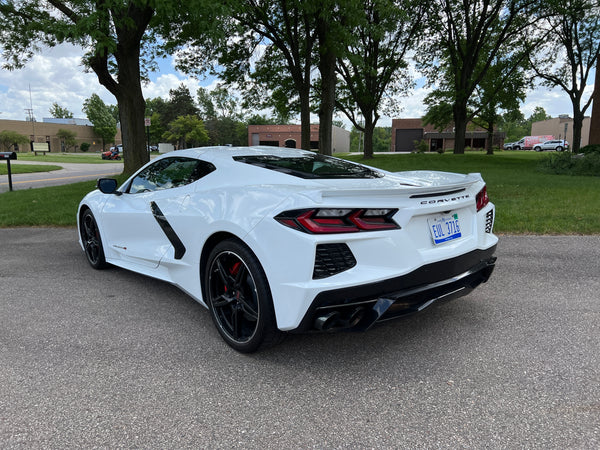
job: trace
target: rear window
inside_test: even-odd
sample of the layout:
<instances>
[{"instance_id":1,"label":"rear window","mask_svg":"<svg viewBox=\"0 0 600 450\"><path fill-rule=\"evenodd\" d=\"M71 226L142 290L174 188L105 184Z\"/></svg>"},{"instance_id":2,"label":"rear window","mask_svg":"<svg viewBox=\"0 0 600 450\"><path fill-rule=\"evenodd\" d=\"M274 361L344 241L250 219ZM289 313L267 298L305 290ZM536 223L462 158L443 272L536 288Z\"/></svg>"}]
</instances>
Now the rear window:
<instances>
[{"instance_id":1,"label":"rear window","mask_svg":"<svg viewBox=\"0 0 600 450\"><path fill-rule=\"evenodd\" d=\"M287 157L282 157L274 155L262 155L240 156L233 157L236 161L288 174L294 176L307 179L359 178L378 178L383 176L383 174L364 166L347 161L314 153L301 156Z\"/></svg>"}]
</instances>

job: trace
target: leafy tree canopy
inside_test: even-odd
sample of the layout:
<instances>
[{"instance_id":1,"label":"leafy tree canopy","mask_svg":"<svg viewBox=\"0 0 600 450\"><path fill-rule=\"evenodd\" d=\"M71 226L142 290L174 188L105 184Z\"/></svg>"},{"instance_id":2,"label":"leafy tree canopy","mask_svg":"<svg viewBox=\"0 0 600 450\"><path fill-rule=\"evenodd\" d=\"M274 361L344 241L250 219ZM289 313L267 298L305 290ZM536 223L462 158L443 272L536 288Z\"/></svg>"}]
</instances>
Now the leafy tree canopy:
<instances>
[{"instance_id":1,"label":"leafy tree canopy","mask_svg":"<svg viewBox=\"0 0 600 450\"><path fill-rule=\"evenodd\" d=\"M95 133L100 136L103 142L103 149L107 142L113 142L117 131L116 122L110 109L97 94L93 93L91 97L85 100L83 110L92 124Z\"/></svg>"},{"instance_id":2,"label":"leafy tree canopy","mask_svg":"<svg viewBox=\"0 0 600 450\"><path fill-rule=\"evenodd\" d=\"M203 122L196 116L191 115L179 116L169 124L169 129L164 133L163 138L178 145L178 149L181 149L198 146L205 144L210 139Z\"/></svg>"},{"instance_id":3,"label":"leafy tree canopy","mask_svg":"<svg viewBox=\"0 0 600 450\"><path fill-rule=\"evenodd\" d=\"M58 104L54 102L49 110L50 113L53 118L73 118L73 113L66 108L62 107Z\"/></svg>"},{"instance_id":4,"label":"leafy tree canopy","mask_svg":"<svg viewBox=\"0 0 600 450\"><path fill-rule=\"evenodd\" d=\"M4 151L13 151L16 146L27 144L29 143L29 138L14 131L10 130L5 130L0 132L0 148Z\"/></svg>"}]
</instances>

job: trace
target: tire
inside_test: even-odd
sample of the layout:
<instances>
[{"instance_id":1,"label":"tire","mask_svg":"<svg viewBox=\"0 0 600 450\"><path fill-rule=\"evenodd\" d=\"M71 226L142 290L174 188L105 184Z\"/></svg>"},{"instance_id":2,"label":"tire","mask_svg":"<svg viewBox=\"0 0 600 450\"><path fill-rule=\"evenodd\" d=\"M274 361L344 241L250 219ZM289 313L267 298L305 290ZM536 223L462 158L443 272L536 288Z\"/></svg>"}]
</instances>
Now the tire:
<instances>
[{"instance_id":1,"label":"tire","mask_svg":"<svg viewBox=\"0 0 600 450\"><path fill-rule=\"evenodd\" d=\"M110 265L106 262L99 230L92 212L88 209L84 213L81 220L80 229L80 234L86 256L89 263L93 268L99 270L107 268Z\"/></svg>"},{"instance_id":2,"label":"tire","mask_svg":"<svg viewBox=\"0 0 600 450\"><path fill-rule=\"evenodd\" d=\"M536 146L535 148L534 146L534 151L539 152L542 150L540 146Z\"/></svg>"},{"instance_id":3,"label":"tire","mask_svg":"<svg viewBox=\"0 0 600 450\"><path fill-rule=\"evenodd\" d=\"M556 146L556 150L557 152L561 152L563 151L563 147L562 146L558 146L557 148Z\"/></svg>"},{"instance_id":4,"label":"tire","mask_svg":"<svg viewBox=\"0 0 600 450\"><path fill-rule=\"evenodd\" d=\"M277 329L271 294L266 276L256 256L242 242L232 239L228 239L217 244L208 257L204 277L206 300L213 321L218 331L227 344L239 352L250 353L275 344L281 340L283 333Z\"/></svg>"}]
</instances>

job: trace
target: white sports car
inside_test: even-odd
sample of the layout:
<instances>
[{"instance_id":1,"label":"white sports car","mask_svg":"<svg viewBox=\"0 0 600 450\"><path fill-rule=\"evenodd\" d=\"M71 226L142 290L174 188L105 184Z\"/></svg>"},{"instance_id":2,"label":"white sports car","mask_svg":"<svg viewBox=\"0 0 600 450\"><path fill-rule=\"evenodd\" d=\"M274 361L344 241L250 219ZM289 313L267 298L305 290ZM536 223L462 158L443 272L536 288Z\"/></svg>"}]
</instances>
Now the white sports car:
<instances>
[{"instance_id":1,"label":"white sports car","mask_svg":"<svg viewBox=\"0 0 600 450\"><path fill-rule=\"evenodd\" d=\"M488 279L494 267L497 238L492 232L495 210L480 175L422 171L393 173L310 152L272 147L210 147L171 152L148 163L118 188L115 179L99 179L98 188L81 201L77 215L81 246L93 268L101 269L111 264L173 283L208 308L222 338L240 352L251 352L278 341L284 331L366 330L377 322L420 311L435 302L463 296Z\"/></svg>"}]
</instances>

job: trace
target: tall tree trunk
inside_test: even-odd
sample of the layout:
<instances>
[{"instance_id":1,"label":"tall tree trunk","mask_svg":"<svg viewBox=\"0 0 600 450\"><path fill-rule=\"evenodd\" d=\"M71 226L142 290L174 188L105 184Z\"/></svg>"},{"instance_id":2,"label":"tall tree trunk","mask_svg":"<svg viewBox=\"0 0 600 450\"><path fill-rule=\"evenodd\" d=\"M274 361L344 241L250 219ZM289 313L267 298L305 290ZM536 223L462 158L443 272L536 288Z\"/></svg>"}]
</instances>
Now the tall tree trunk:
<instances>
[{"instance_id":1,"label":"tall tree trunk","mask_svg":"<svg viewBox=\"0 0 600 450\"><path fill-rule=\"evenodd\" d=\"M373 140L374 130L376 123L369 114L364 116L365 120L364 129L364 159L371 159L374 157L373 152Z\"/></svg>"},{"instance_id":2,"label":"tall tree trunk","mask_svg":"<svg viewBox=\"0 0 600 450\"><path fill-rule=\"evenodd\" d=\"M579 104L577 106L577 111L574 110L573 127L573 141L571 144L571 149L573 153L579 153L579 151L581 144L582 133L582 129L584 114L580 112Z\"/></svg>"},{"instance_id":3,"label":"tall tree trunk","mask_svg":"<svg viewBox=\"0 0 600 450\"><path fill-rule=\"evenodd\" d=\"M465 143L467 120L467 113L466 102L463 104L458 102L453 105L454 126L455 130L454 154L464 154L465 150Z\"/></svg>"},{"instance_id":4,"label":"tall tree trunk","mask_svg":"<svg viewBox=\"0 0 600 450\"><path fill-rule=\"evenodd\" d=\"M494 133L493 124L489 124L489 128L487 130L487 149L486 154L491 155L495 154L494 153L493 147L493 143Z\"/></svg>"},{"instance_id":5,"label":"tall tree trunk","mask_svg":"<svg viewBox=\"0 0 600 450\"><path fill-rule=\"evenodd\" d=\"M317 33L319 40L319 62L318 66L321 77L321 93L319 113L319 152L326 155L332 155L332 136L333 114L335 106L336 76L335 68L336 64L336 55L333 49L333 44L330 42L331 38L328 23L323 19L319 18L317 25Z\"/></svg>"},{"instance_id":6,"label":"tall tree trunk","mask_svg":"<svg viewBox=\"0 0 600 450\"><path fill-rule=\"evenodd\" d=\"M131 174L147 162L149 161L149 156L145 146L144 121L145 102L142 95L141 86L137 89L132 85L132 89L117 96L119 110L123 143L124 173Z\"/></svg>"},{"instance_id":7,"label":"tall tree trunk","mask_svg":"<svg viewBox=\"0 0 600 450\"><path fill-rule=\"evenodd\" d=\"M299 93L300 100L300 104L301 132L301 148L305 150L310 150L310 132L311 134L310 125L310 83L305 83Z\"/></svg>"},{"instance_id":8,"label":"tall tree trunk","mask_svg":"<svg viewBox=\"0 0 600 450\"><path fill-rule=\"evenodd\" d=\"M600 144L600 56L596 65L595 80L595 89L593 95L593 101L591 115L590 131L589 140L589 144Z\"/></svg>"}]
</instances>

